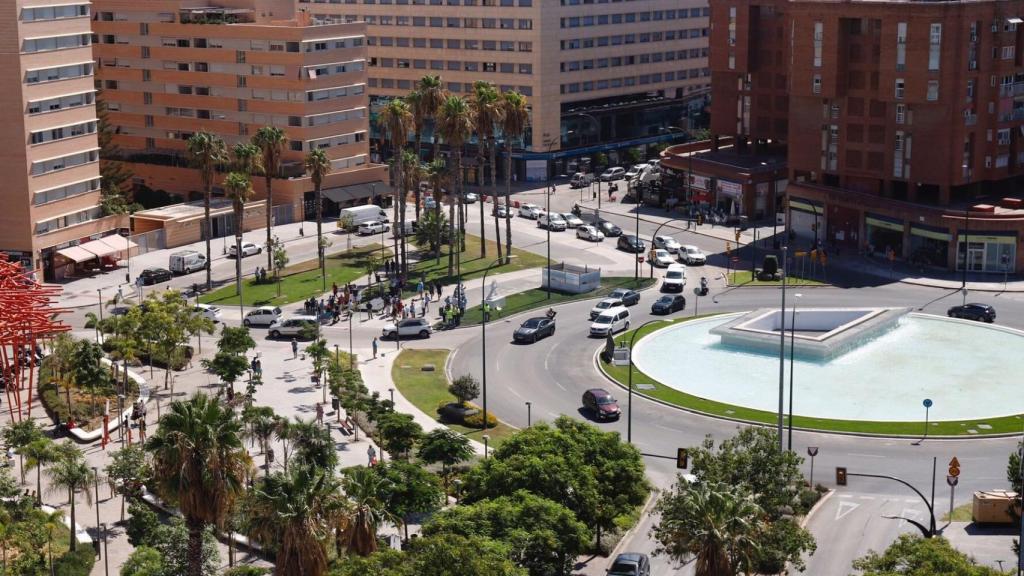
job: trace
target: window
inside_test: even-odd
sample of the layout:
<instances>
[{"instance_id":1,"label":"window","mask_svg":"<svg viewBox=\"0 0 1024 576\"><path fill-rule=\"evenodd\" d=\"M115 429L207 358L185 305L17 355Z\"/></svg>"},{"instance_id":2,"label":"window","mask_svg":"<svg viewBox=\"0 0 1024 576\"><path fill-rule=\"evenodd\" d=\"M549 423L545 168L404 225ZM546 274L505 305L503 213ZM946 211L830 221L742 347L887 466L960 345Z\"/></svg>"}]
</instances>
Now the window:
<instances>
[{"instance_id":1,"label":"window","mask_svg":"<svg viewBox=\"0 0 1024 576\"><path fill-rule=\"evenodd\" d=\"M1011 45L1009 46L1003 46L1001 49L1001 60L1010 60L1014 59L1015 55L1015 46Z\"/></svg>"},{"instance_id":2,"label":"window","mask_svg":"<svg viewBox=\"0 0 1024 576\"><path fill-rule=\"evenodd\" d=\"M905 70L905 62L906 56L905 52L906 48L907 32L907 22L899 22L897 26L896 65L896 70L901 71Z\"/></svg>"},{"instance_id":3,"label":"window","mask_svg":"<svg viewBox=\"0 0 1024 576\"><path fill-rule=\"evenodd\" d=\"M1001 146L1009 145L1011 138L1011 130L1007 128L1008 129L999 129L997 133L997 144Z\"/></svg>"},{"instance_id":4,"label":"window","mask_svg":"<svg viewBox=\"0 0 1024 576\"><path fill-rule=\"evenodd\" d=\"M100 190L100 179L90 179L45 190L35 191L33 198L33 205L40 205L70 197L76 196Z\"/></svg>"},{"instance_id":5,"label":"window","mask_svg":"<svg viewBox=\"0 0 1024 576\"><path fill-rule=\"evenodd\" d=\"M821 94L821 88L822 82L820 74L814 74L812 81L812 93L817 94Z\"/></svg>"},{"instance_id":6,"label":"window","mask_svg":"<svg viewBox=\"0 0 1024 576\"><path fill-rule=\"evenodd\" d=\"M822 65L823 35L823 22L814 22L813 53L813 66L819 69ZM730 34L734 34L734 25L730 23ZM733 35L729 37L733 40ZM735 42L731 42L732 45Z\"/></svg>"},{"instance_id":7,"label":"window","mask_svg":"<svg viewBox=\"0 0 1024 576\"><path fill-rule=\"evenodd\" d=\"M91 44L91 35L87 34L73 34L69 35L24 40L22 52L29 53L43 52L88 46Z\"/></svg>"},{"instance_id":8,"label":"window","mask_svg":"<svg viewBox=\"0 0 1024 576\"><path fill-rule=\"evenodd\" d=\"M895 99L903 99L905 90L905 79L895 79Z\"/></svg>"},{"instance_id":9,"label":"window","mask_svg":"<svg viewBox=\"0 0 1024 576\"><path fill-rule=\"evenodd\" d=\"M929 59L928 70L935 71L939 70L940 57L941 53L942 23L934 23L930 25L929 46Z\"/></svg>"},{"instance_id":10,"label":"window","mask_svg":"<svg viewBox=\"0 0 1024 576\"><path fill-rule=\"evenodd\" d=\"M89 63L78 64L35 70L30 70L26 72L25 82L29 84L62 80L87 76L91 76L93 72L93 65Z\"/></svg>"},{"instance_id":11,"label":"window","mask_svg":"<svg viewBox=\"0 0 1024 576\"><path fill-rule=\"evenodd\" d=\"M36 114L46 112L56 111L90 105L94 103L94 92L88 92L44 100L29 102L28 109L29 114Z\"/></svg>"},{"instance_id":12,"label":"window","mask_svg":"<svg viewBox=\"0 0 1024 576\"><path fill-rule=\"evenodd\" d=\"M69 4L69 5L28 8L23 8L21 19L25 22L31 22L83 17L89 16L90 12L88 4Z\"/></svg>"},{"instance_id":13,"label":"window","mask_svg":"<svg viewBox=\"0 0 1024 576\"><path fill-rule=\"evenodd\" d=\"M100 218L103 214L101 208L95 207L72 214L44 221L36 222L36 234L43 234Z\"/></svg>"},{"instance_id":14,"label":"window","mask_svg":"<svg viewBox=\"0 0 1024 576\"><path fill-rule=\"evenodd\" d=\"M896 119L896 124L904 124L906 115L906 104L896 104L896 113L895 111Z\"/></svg>"},{"instance_id":15,"label":"window","mask_svg":"<svg viewBox=\"0 0 1024 576\"><path fill-rule=\"evenodd\" d=\"M31 133L31 144L38 144L95 133L96 129L96 121L90 121L73 125L37 131Z\"/></svg>"},{"instance_id":16,"label":"window","mask_svg":"<svg viewBox=\"0 0 1024 576\"><path fill-rule=\"evenodd\" d=\"M66 156L33 162L31 166L31 175L36 176L81 165L98 161L98 150L90 150L90 151L73 154Z\"/></svg>"},{"instance_id":17,"label":"window","mask_svg":"<svg viewBox=\"0 0 1024 576\"><path fill-rule=\"evenodd\" d=\"M937 101L939 96L939 82L936 80L929 80L927 86L927 90L926 99L929 101Z\"/></svg>"}]
</instances>

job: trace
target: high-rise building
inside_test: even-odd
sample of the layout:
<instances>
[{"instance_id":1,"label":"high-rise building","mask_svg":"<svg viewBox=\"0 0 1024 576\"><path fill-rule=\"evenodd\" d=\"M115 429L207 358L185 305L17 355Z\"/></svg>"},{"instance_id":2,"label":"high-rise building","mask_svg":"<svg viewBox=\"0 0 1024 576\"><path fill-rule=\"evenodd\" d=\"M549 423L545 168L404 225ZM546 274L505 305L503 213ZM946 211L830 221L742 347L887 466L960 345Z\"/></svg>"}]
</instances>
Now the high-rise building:
<instances>
[{"instance_id":1,"label":"high-rise building","mask_svg":"<svg viewBox=\"0 0 1024 576\"><path fill-rule=\"evenodd\" d=\"M84 1L11 0L0 6L0 84L5 88L0 96L0 135L5 143L0 152L0 170L5 176L0 192L0 249L31 267L43 269L47 281L70 275L77 262L85 263L118 252L100 241L92 252L78 246L115 233L128 222L124 216L105 216L99 206L100 192L97 129L90 26L90 2Z\"/></svg>"},{"instance_id":2,"label":"high-rise building","mask_svg":"<svg viewBox=\"0 0 1024 576\"><path fill-rule=\"evenodd\" d=\"M708 8L705 0L346 0L298 0L298 5L319 22L366 22L369 48L369 89L372 105L384 99L407 94L423 75L439 75L450 93L468 97L476 80L488 81L504 91L514 89L526 96L532 110L531 127L526 139L527 151L516 156L518 178L536 179L565 172L570 159L680 138L680 128L689 129L690 105L701 107L710 82L707 64ZM424 141L430 141L429 125Z\"/></svg>"},{"instance_id":3,"label":"high-rise building","mask_svg":"<svg viewBox=\"0 0 1024 576\"><path fill-rule=\"evenodd\" d=\"M219 0L197 3L186 0L98 0L93 3L95 48L100 96L117 131L114 141L121 158L135 175L135 183L193 198L203 190L198 171L190 167L185 148L190 135L203 130L219 135L229 147L249 140L263 126L281 127L287 136L280 176L273 184L275 222L279 224L315 216L314 187L302 160L311 149L324 149L333 166L323 183L326 215L333 215L341 208L388 194L386 168L369 162L365 32L362 22L312 26L304 14L296 14L291 0ZM230 215L213 223L214 236L232 233ZM253 183L257 198L265 198L264 178L256 176ZM215 194L222 192L215 182Z\"/></svg>"},{"instance_id":4,"label":"high-rise building","mask_svg":"<svg viewBox=\"0 0 1024 576\"><path fill-rule=\"evenodd\" d=\"M1019 248L1024 227L1024 204L1014 196L1024 174L1024 54L1015 49L1021 38L1024 2L875 1L832 2L828 1L714 0L711 5L712 133L736 138L736 147L754 153L775 143L784 143L788 153L788 228L802 242L858 250L923 266L984 272L1013 272L1024 265L1024 255Z\"/></svg>"}]
</instances>

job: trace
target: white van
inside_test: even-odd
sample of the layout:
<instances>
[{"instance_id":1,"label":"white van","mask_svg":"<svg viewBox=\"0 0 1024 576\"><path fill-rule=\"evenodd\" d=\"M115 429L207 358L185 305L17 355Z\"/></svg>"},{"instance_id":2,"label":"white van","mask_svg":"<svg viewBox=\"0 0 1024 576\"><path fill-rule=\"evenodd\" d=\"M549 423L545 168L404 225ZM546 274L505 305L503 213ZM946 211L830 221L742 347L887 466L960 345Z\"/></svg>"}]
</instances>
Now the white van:
<instances>
[{"instance_id":1,"label":"white van","mask_svg":"<svg viewBox=\"0 0 1024 576\"><path fill-rule=\"evenodd\" d=\"M305 334L307 334L306 330L312 329L315 330L318 323L317 317L312 315L297 315L284 318L279 318L270 324L268 333L270 337L276 339L282 337L301 337Z\"/></svg>"},{"instance_id":2,"label":"white van","mask_svg":"<svg viewBox=\"0 0 1024 576\"><path fill-rule=\"evenodd\" d=\"M594 175L589 173L577 172L572 176L570 183L570 188L576 189L577 188L581 188L589 186L594 180Z\"/></svg>"},{"instance_id":3,"label":"white van","mask_svg":"<svg viewBox=\"0 0 1024 576\"><path fill-rule=\"evenodd\" d=\"M351 226L356 227L362 224L372 222L388 222L389 220L386 212L378 206L374 205L362 205L341 209L341 217L348 215L352 218Z\"/></svg>"},{"instance_id":4,"label":"white van","mask_svg":"<svg viewBox=\"0 0 1024 576\"><path fill-rule=\"evenodd\" d=\"M590 327L590 334L593 336L605 336L617 333L623 330L628 330L630 326L630 314L628 309L623 306L605 310L595 318Z\"/></svg>"},{"instance_id":5,"label":"white van","mask_svg":"<svg viewBox=\"0 0 1024 576\"><path fill-rule=\"evenodd\" d=\"M660 291L664 292L681 293L686 285L686 266L681 264L672 264L668 266Z\"/></svg>"},{"instance_id":6,"label":"white van","mask_svg":"<svg viewBox=\"0 0 1024 576\"><path fill-rule=\"evenodd\" d=\"M186 250L172 253L169 258L169 263L168 267L171 272L178 274L188 274L194 271L205 269L207 264L206 256L196 251Z\"/></svg>"}]
</instances>

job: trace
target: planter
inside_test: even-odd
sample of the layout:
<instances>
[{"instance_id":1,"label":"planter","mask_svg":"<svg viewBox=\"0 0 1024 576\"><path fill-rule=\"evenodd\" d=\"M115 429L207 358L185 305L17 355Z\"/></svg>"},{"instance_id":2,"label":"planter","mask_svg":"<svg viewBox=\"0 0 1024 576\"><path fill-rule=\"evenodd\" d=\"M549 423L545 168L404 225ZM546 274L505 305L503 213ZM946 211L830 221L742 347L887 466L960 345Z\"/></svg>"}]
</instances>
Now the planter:
<instances>
[{"instance_id":1,"label":"planter","mask_svg":"<svg viewBox=\"0 0 1024 576\"><path fill-rule=\"evenodd\" d=\"M462 405L458 403L447 403L438 407L437 411L441 421L445 423L463 424L467 418L480 413L480 409L475 407Z\"/></svg>"}]
</instances>

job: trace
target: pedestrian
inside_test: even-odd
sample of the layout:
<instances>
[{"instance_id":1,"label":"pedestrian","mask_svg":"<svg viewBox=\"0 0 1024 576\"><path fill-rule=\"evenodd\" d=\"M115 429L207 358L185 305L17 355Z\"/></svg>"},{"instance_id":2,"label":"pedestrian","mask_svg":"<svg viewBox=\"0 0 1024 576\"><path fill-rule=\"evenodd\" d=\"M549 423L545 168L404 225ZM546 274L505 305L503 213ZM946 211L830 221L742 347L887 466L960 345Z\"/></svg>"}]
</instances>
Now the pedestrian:
<instances>
[{"instance_id":1,"label":"pedestrian","mask_svg":"<svg viewBox=\"0 0 1024 576\"><path fill-rule=\"evenodd\" d=\"M323 419L324 411L322 403L318 402L316 404L316 419L318 424L323 425Z\"/></svg>"},{"instance_id":2,"label":"pedestrian","mask_svg":"<svg viewBox=\"0 0 1024 576\"><path fill-rule=\"evenodd\" d=\"M378 350L378 341L377 337L374 337L371 344L372 346L373 358L375 359L377 358Z\"/></svg>"},{"instance_id":3,"label":"pedestrian","mask_svg":"<svg viewBox=\"0 0 1024 576\"><path fill-rule=\"evenodd\" d=\"M338 292L338 286L336 282L333 282L332 285L332 294L335 296L337 296Z\"/></svg>"},{"instance_id":4,"label":"pedestrian","mask_svg":"<svg viewBox=\"0 0 1024 576\"><path fill-rule=\"evenodd\" d=\"M426 316L429 312L429 304L430 300L429 299L425 299L422 305L421 316L426 317Z\"/></svg>"},{"instance_id":5,"label":"pedestrian","mask_svg":"<svg viewBox=\"0 0 1024 576\"><path fill-rule=\"evenodd\" d=\"M417 292L418 296L422 299L424 294L424 283L420 280L417 285Z\"/></svg>"},{"instance_id":6,"label":"pedestrian","mask_svg":"<svg viewBox=\"0 0 1024 576\"><path fill-rule=\"evenodd\" d=\"M416 307L415 300L411 300L409 308L409 316L415 318L416 316Z\"/></svg>"},{"instance_id":7,"label":"pedestrian","mask_svg":"<svg viewBox=\"0 0 1024 576\"><path fill-rule=\"evenodd\" d=\"M298 345L297 341L295 337L293 337L291 343L291 347L293 354L293 359L296 359L298 354Z\"/></svg>"},{"instance_id":8,"label":"pedestrian","mask_svg":"<svg viewBox=\"0 0 1024 576\"><path fill-rule=\"evenodd\" d=\"M368 466L373 467L376 463L376 451L372 444L367 449L368 461Z\"/></svg>"}]
</instances>

